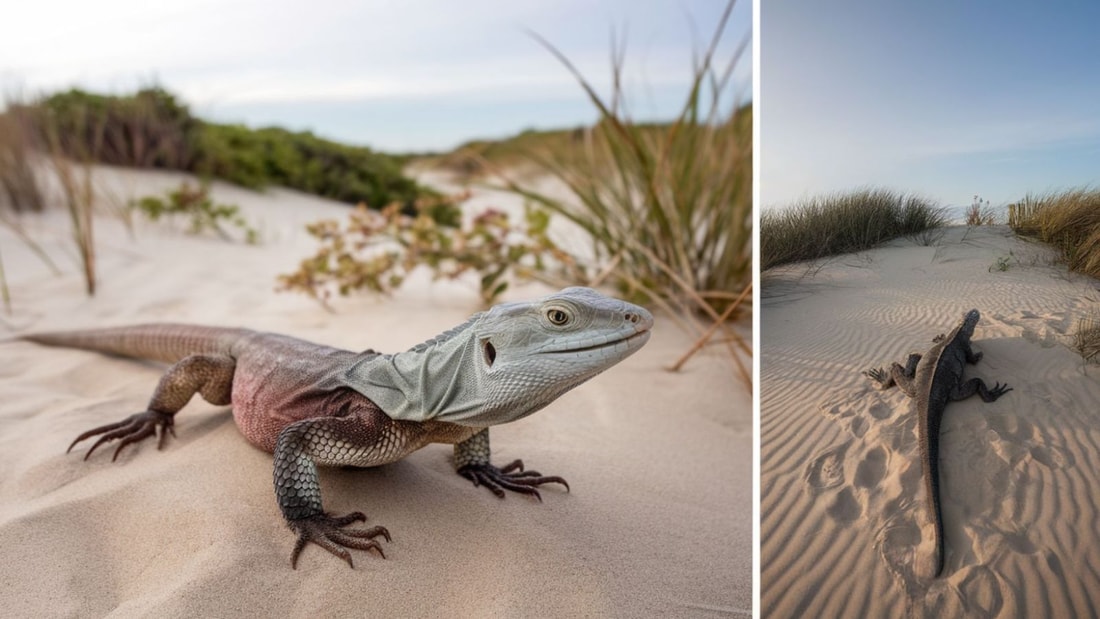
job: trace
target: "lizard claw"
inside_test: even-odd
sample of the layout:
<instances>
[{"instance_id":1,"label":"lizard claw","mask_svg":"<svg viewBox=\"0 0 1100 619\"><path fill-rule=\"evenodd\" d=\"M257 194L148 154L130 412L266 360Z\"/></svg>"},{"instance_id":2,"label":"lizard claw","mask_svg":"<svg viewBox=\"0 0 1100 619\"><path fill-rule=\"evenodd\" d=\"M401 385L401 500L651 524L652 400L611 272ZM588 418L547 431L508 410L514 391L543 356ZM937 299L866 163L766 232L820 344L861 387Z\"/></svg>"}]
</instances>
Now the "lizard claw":
<instances>
[{"instance_id":1,"label":"lizard claw","mask_svg":"<svg viewBox=\"0 0 1100 619\"><path fill-rule=\"evenodd\" d=\"M85 462L101 444L117 439L120 439L111 461L116 460L120 452L128 445L142 440L150 436L157 435L159 429L158 450L162 449L166 442L168 434L175 436L173 425L174 419L173 414L154 411L147 411L132 415L121 421L97 427L85 432L80 435L71 443L65 453L69 453L75 445L86 439L97 435L101 435L88 451L84 458Z\"/></svg>"},{"instance_id":2,"label":"lizard claw","mask_svg":"<svg viewBox=\"0 0 1100 619\"><path fill-rule=\"evenodd\" d=\"M862 372L863 375L877 382L881 385L886 383L887 379L887 376L884 370L880 368L874 368Z\"/></svg>"},{"instance_id":3,"label":"lizard claw","mask_svg":"<svg viewBox=\"0 0 1100 619\"><path fill-rule=\"evenodd\" d=\"M378 526L367 529L342 529L355 522L367 520L363 512L354 512L341 517L334 517L322 512L302 519L288 520L288 526L299 535L292 554L291 561L292 569L296 569L296 563L304 547L310 542L314 543L347 562L350 568L354 568L352 558L347 548L366 550L375 549L384 560L385 556L380 544L372 539L381 535L388 542L393 541L386 527Z\"/></svg>"},{"instance_id":4,"label":"lizard claw","mask_svg":"<svg viewBox=\"0 0 1100 619\"><path fill-rule=\"evenodd\" d=\"M993 399L999 398L1002 395L1013 389L1006 384L1002 385L998 382L996 382L993 388L989 390L989 392Z\"/></svg>"},{"instance_id":5,"label":"lizard claw","mask_svg":"<svg viewBox=\"0 0 1100 619\"><path fill-rule=\"evenodd\" d=\"M539 472L531 470L525 471L522 461L518 459L501 469L490 464L469 464L458 469L458 473L473 482L475 486L483 485L500 498L505 498L505 489L525 494L532 495L541 502L542 498L536 487L546 483L559 483L569 490L568 483L562 478L558 476L542 476Z\"/></svg>"}]
</instances>

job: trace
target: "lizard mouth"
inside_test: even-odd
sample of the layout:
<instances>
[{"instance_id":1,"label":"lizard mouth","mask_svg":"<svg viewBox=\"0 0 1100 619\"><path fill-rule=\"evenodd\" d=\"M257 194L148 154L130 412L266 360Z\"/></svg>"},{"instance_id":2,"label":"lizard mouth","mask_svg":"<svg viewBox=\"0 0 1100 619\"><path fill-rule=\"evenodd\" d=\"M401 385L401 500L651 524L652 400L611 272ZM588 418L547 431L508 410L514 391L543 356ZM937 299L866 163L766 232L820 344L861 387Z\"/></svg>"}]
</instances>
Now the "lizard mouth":
<instances>
[{"instance_id":1,"label":"lizard mouth","mask_svg":"<svg viewBox=\"0 0 1100 619\"><path fill-rule=\"evenodd\" d=\"M635 343L639 346L645 343L648 339L650 335L650 329L636 331L636 332L626 337L608 342L575 348L565 349L551 352L559 354L577 353L597 350L616 346L625 343L629 343L632 347Z\"/></svg>"}]
</instances>

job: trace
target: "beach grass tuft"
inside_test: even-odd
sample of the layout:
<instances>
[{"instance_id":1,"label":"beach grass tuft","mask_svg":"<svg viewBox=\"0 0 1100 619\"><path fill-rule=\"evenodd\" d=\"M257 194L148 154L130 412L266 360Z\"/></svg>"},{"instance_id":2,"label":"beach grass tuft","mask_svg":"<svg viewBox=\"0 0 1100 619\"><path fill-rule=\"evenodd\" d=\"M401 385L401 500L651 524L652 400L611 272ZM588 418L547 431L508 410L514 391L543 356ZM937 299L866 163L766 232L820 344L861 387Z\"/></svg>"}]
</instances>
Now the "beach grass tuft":
<instances>
[{"instance_id":1,"label":"beach grass tuft","mask_svg":"<svg viewBox=\"0 0 1100 619\"><path fill-rule=\"evenodd\" d=\"M1093 277L1100 277L1100 189L1077 188L1043 194L1029 194L1021 201L1009 206L1009 225L1018 234L1040 240L1057 248L1070 270L1086 274Z\"/></svg>"},{"instance_id":2,"label":"beach grass tuft","mask_svg":"<svg viewBox=\"0 0 1100 619\"><path fill-rule=\"evenodd\" d=\"M569 188L569 198L561 199L504 177L507 188L579 226L593 240L595 283L613 284L624 296L663 307L677 317L698 315L717 321L751 283L752 169L752 106L737 104L732 77L748 39L727 60L715 57L733 6L731 2L717 25L711 42L698 56L684 101L672 123L638 123L628 114L623 74L624 50L613 44L611 92L609 99L601 96L563 53L541 37L534 35L571 73L600 115L595 128L572 135L579 147L554 149L529 154L533 164Z\"/></svg>"},{"instance_id":3,"label":"beach grass tuft","mask_svg":"<svg viewBox=\"0 0 1100 619\"><path fill-rule=\"evenodd\" d=\"M825 257L869 249L894 238L908 236L925 238L927 232L948 224L945 209L922 197L882 188L864 188L855 191L811 198L788 207L762 211L760 219L760 268L762 272L777 266L798 262L817 260Z\"/></svg>"}]
</instances>

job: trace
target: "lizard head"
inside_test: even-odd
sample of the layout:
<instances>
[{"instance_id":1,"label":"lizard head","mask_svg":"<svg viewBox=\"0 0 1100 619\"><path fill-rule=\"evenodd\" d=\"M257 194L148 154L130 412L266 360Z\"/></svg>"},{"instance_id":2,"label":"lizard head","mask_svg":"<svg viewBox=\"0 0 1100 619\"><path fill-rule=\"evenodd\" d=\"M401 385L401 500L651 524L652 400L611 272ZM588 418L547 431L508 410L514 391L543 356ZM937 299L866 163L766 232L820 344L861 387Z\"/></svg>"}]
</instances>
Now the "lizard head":
<instances>
[{"instance_id":1,"label":"lizard head","mask_svg":"<svg viewBox=\"0 0 1100 619\"><path fill-rule=\"evenodd\" d=\"M513 421L541 409L562 394L602 372L640 349L649 339L654 317L644 308L605 296L589 288L572 287L538 300L500 304L474 316L465 323L401 354L365 356L346 371L347 384L370 398L394 419L417 421L433 419L477 427L485 427Z\"/></svg>"},{"instance_id":2,"label":"lizard head","mask_svg":"<svg viewBox=\"0 0 1100 619\"><path fill-rule=\"evenodd\" d=\"M980 312L976 309L971 309L964 314L960 323L959 332L964 333L969 337L973 335L976 326L980 318Z\"/></svg>"},{"instance_id":3,"label":"lizard head","mask_svg":"<svg viewBox=\"0 0 1100 619\"><path fill-rule=\"evenodd\" d=\"M589 288L573 287L535 301L501 304L487 311L474 326L483 354L483 362L488 373L524 372L534 370L562 375L580 372L593 375L617 363L642 347L648 340L653 322L652 315L645 309L601 294Z\"/></svg>"},{"instance_id":4,"label":"lizard head","mask_svg":"<svg viewBox=\"0 0 1100 619\"><path fill-rule=\"evenodd\" d=\"M560 395L621 361L641 348L649 340L653 317L646 309L602 294L589 288L573 287L534 301L500 304L487 311L471 327L477 342L484 385L493 395L490 399L509 404L501 408L494 406L476 421L494 423L514 420L542 408Z\"/></svg>"}]
</instances>

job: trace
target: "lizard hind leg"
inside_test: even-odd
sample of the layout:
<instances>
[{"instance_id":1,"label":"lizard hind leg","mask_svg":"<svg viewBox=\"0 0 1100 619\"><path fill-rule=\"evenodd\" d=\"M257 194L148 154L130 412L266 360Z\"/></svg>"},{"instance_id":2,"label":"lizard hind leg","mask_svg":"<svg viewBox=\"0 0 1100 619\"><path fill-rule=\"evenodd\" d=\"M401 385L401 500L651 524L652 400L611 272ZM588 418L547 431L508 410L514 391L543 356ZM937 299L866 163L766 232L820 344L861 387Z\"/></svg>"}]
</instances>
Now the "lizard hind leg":
<instances>
[{"instance_id":1,"label":"lizard hind leg","mask_svg":"<svg viewBox=\"0 0 1100 619\"><path fill-rule=\"evenodd\" d=\"M500 498L505 498L504 489L533 496L541 502L541 495L536 487L548 483L559 483L569 490L568 482L558 476L543 476L537 471L524 469L523 461L518 459L503 467L497 467L490 464L489 456L490 452L488 429L486 428L468 439L455 445L455 464L458 473L473 482L475 486L483 485Z\"/></svg>"},{"instance_id":2,"label":"lizard hind leg","mask_svg":"<svg viewBox=\"0 0 1100 619\"><path fill-rule=\"evenodd\" d=\"M152 436L158 435L158 449L162 449L170 433L174 437L174 415L188 403L196 392L212 404L225 405L230 403L235 362L232 357L221 355L190 355L171 366L160 380L146 410L128 417L121 421L97 427L80 434L69 446L66 453L70 452L78 443L95 436L100 436L85 455L84 460L88 459L100 445L115 440L119 441L111 461L115 461L125 447Z\"/></svg>"},{"instance_id":3,"label":"lizard hind leg","mask_svg":"<svg viewBox=\"0 0 1100 619\"><path fill-rule=\"evenodd\" d=\"M915 378L916 369L922 355L917 353L912 353L908 356L905 367L898 363L892 363L889 371L879 368L875 368L862 372L863 375L877 382L880 389L887 389L896 385L906 393L910 394L912 390L912 383Z\"/></svg>"},{"instance_id":4,"label":"lizard hind leg","mask_svg":"<svg viewBox=\"0 0 1100 619\"><path fill-rule=\"evenodd\" d=\"M950 393L950 398L953 402L965 399L977 394L984 402L989 403L994 401L1012 389L1006 384L1002 385L997 381L993 388L989 388L980 378L974 378L955 386Z\"/></svg>"}]
</instances>

